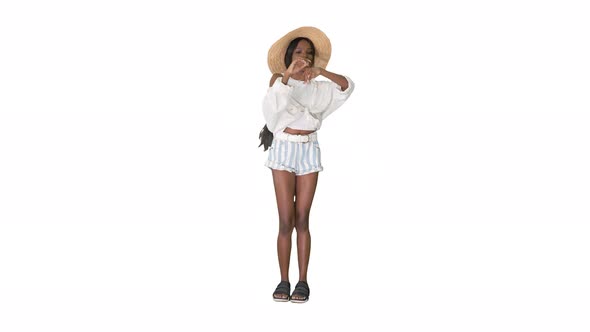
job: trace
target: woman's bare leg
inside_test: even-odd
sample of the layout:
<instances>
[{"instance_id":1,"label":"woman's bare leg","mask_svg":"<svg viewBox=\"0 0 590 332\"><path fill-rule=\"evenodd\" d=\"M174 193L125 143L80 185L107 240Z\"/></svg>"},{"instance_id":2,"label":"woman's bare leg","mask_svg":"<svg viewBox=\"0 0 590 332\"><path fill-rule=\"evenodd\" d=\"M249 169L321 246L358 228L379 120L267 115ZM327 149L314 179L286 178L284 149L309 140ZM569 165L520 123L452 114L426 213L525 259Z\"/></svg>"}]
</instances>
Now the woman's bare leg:
<instances>
[{"instance_id":1,"label":"woman's bare leg","mask_svg":"<svg viewBox=\"0 0 590 332\"><path fill-rule=\"evenodd\" d=\"M311 238L309 228L309 218L311 207L317 186L318 176L319 172L316 172L296 177L296 196L295 209L296 213L295 226L297 234L297 245L299 272L299 280L303 281L307 281L307 272L309 261L311 245Z\"/></svg>"},{"instance_id":2,"label":"woman's bare leg","mask_svg":"<svg viewBox=\"0 0 590 332\"><path fill-rule=\"evenodd\" d=\"M295 205L294 203L296 180L295 174L287 171L273 170L272 172L279 215L279 231L277 241L277 248L281 280L289 281L289 265L292 245L291 240L292 234L295 224Z\"/></svg>"}]
</instances>

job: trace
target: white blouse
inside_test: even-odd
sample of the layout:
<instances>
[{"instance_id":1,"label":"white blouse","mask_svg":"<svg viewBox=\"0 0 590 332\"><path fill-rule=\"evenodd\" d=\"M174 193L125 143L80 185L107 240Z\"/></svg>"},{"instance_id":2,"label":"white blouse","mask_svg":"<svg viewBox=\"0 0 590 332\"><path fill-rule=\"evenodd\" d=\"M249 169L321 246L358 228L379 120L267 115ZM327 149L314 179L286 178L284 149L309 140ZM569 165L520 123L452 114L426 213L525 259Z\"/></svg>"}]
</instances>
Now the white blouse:
<instances>
[{"instance_id":1,"label":"white blouse","mask_svg":"<svg viewBox=\"0 0 590 332\"><path fill-rule=\"evenodd\" d=\"M343 92L340 86L331 81L317 81L313 79L307 83L290 78L287 85L282 84L282 77L278 77L273 84L268 90L263 102L263 112L268 129L275 134L282 131L287 127L303 130L319 130L323 120L342 105L348 98L354 90L354 84L352 80L345 76L348 82L348 88Z\"/></svg>"}]
</instances>

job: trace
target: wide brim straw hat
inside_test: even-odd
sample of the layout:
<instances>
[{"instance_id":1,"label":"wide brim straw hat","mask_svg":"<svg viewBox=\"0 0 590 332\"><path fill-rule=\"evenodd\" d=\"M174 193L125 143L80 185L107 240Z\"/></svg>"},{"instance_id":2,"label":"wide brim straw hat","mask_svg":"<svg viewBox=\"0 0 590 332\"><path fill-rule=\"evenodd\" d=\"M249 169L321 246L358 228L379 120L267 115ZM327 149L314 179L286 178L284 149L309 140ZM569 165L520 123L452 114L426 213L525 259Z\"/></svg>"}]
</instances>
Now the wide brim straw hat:
<instances>
[{"instance_id":1,"label":"wide brim straw hat","mask_svg":"<svg viewBox=\"0 0 590 332\"><path fill-rule=\"evenodd\" d=\"M268 65L271 73L283 73L286 69L284 59L287 48L291 41L299 37L305 37L311 40L315 47L314 66L325 69L329 61L331 54L331 44L329 38L320 30L314 27L307 26L298 28L288 33L273 44L268 52Z\"/></svg>"}]
</instances>

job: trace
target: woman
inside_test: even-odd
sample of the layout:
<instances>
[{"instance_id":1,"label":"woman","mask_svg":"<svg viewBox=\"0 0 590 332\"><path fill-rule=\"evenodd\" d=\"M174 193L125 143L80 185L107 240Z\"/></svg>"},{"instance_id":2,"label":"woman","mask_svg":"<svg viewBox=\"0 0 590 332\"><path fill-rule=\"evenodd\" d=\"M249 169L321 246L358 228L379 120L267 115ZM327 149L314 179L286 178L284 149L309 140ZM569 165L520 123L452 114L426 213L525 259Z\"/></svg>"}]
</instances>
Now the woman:
<instances>
[{"instance_id":1,"label":"woman","mask_svg":"<svg viewBox=\"0 0 590 332\"><path fill-rule=\"evenodd\" d=\"M309 215L318 179L318 172L322 171L320 148L318 143L316 131L320 129L323 120L346 101L354 89L354 84L348 77L327 71L325 68L331 56L331 44L326 35L315 27L302 27L290 32L272 45L268 53L268 64L272 74L269 88L263 102L263 112L266 122L260 137L265 150L270 146L266 166L272 170L273 179L279 215L279 232L277 242L277 248L281 279L273 294L274 301L305 303L309 298L309 287L307 283L307 272L310 254L311 239L309 229ZM297 233L297 247L299 274L299 279L292 294L288 274L291 251L291 236L294 228ZM314 80L320 75L328 80L319 81Z\"/></svg>"}]
</instances>

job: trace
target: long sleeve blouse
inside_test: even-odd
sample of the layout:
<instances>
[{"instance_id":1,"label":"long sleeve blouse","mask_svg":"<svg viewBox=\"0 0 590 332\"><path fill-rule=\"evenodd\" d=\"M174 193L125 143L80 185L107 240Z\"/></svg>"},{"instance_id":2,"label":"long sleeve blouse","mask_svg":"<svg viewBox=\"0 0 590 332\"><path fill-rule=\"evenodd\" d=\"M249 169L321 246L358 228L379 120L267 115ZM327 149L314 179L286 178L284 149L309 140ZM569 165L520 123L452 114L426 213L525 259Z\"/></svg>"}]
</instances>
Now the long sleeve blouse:
<instances>
[{"instance_id":1,"label":"long sleeve blouse","mask_svg":"<svg viewBox=\"0 0 590 332\"><path fill-rule=\"evenodd\" d=\"M340 86L331 81L317 81L313 79L308 83L290 78L285 86L282 82L282 78L278 77L273 84L268 90L263 102L263 112L268 129L275 134L282 131L287 127L304 130L319 130L323 120L341 106L348 98L354 90L354 83L350 78L345 76L348 82L348 88L342 91Z\"/></svg>"}]
</instances>

